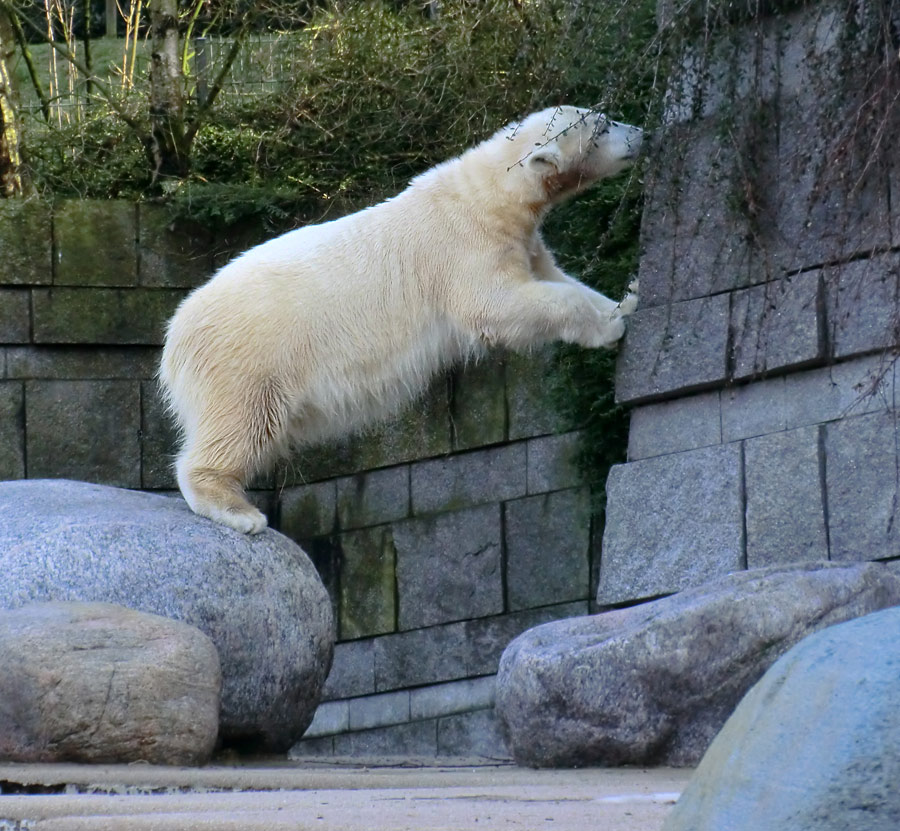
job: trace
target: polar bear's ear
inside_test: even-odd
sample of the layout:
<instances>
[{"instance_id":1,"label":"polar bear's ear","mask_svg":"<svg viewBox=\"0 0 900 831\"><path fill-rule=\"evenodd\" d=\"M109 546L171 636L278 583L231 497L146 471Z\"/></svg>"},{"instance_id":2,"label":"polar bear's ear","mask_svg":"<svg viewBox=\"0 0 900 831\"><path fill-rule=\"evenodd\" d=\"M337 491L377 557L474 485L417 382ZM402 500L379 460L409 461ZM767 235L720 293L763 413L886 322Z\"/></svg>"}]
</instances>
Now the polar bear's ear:
<instances>
[{"instance_id":1,"label":"polar bear's ear","mask_svg":"<svg viewBox=\"0 0 900 831\"><path fill-rule=\"evenodd\" d=\"M544 175L552 174L559 172L560 164L560 155L557 147L550 145L546 145L536 149L528 158L528 166L532 169Z\"/></svg>"}]
</instances>

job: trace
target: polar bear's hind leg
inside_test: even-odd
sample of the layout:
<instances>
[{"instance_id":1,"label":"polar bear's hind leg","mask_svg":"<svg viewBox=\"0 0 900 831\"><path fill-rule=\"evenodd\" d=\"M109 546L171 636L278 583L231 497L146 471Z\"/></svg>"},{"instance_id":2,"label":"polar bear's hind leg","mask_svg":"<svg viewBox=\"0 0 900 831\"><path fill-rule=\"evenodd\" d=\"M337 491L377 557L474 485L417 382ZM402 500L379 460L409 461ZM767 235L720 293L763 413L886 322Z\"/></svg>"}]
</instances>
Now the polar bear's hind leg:
<instances>
[{"instance_id":1,"label":"polar bear's hind leg","mask_svg":"<svg viewBox=\"0 0 900 831\"><path fill-rule=\"evenodd\" d=\"M267 518L245 498L240 474L206 467L198 463L194 453L181 454L176 463L178 485L188 504L195 513L231 527L242 533L259 533L267 527Z\"/></svg>"},{"instance_id":2,"label":"polar bear's hind leg","mask_svg":"<svg viewBox=\"0 0 900 831\"><path fill-rule=\"evenodd\" d=\"M242 406L232 410L220 408L216 416L206 416L196 420L202 426L202 432L187 433L175 464L178 486L193 512L229 526L242 533L257 534L267 528L267 519L245 496L244 485L254 473L264 468L284 446L287 414L284 398L273 384L267 382L247 396Z\"/></svg>"}]
</instances>

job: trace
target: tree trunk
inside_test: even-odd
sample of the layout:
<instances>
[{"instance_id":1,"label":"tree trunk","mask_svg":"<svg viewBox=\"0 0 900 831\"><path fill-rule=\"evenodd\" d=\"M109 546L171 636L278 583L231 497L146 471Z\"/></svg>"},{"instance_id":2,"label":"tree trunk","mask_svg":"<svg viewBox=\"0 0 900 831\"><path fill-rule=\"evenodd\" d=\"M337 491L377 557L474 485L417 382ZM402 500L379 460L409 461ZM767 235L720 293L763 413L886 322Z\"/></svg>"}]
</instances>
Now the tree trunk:
<instances>
[{"instance_id":1,"label":"tree trunk","mask_svg":"<svg viewBox=\"0 0 900 831\"><path fill-rule=\"evenodd\" d=\"M152 46L150 76L150 137L148 148L155 181L166 178L183 179L188 175L190 164L190 142L186 135L184 112L184 86L180 63L177 6L176 0L152 0L150 7L151 39Z\"/></svg>"},{"instance_id":2,"label":"tree trunk","mask_svg":"<svg viewBox=\"0 0 900 831\"><path fill-rule=\"evenodd\" d=\"M0 7L0 196L6 197L21 196L23 191L20 150L21 131L17 111L15 90L10 69L15 52L16 44L13 25L8 13Z\"/></svg>"}]
</instances>

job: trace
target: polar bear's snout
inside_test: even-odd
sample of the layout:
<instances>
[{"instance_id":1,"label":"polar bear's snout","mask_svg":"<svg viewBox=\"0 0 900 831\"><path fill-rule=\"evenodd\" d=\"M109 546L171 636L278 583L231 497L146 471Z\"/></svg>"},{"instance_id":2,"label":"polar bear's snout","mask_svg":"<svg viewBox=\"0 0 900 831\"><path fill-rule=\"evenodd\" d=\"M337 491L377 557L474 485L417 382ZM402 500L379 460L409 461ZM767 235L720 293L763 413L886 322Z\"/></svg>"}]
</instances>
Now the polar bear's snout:
<instances>
[{"instance_id":1,"label":"polar bear's snout","mask_svg":"<svg viewBox=\"0 0 900 831\"><path fill-rule=\"evenodd\" d=\"M627 124L609 120L607 128L612 154L625 161L632 161L639 156L643 142L644 133L641 128Z\"/></svg>"}]
</instances>

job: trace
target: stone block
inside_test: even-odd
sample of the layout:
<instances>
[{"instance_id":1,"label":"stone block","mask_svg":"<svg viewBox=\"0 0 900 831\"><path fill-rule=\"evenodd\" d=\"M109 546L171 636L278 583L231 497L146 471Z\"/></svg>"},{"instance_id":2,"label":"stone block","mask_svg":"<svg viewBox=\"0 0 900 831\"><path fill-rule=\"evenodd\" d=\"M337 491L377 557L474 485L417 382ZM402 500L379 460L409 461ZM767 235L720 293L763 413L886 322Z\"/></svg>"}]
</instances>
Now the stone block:
<instances>
[{"instance_id":1,"label":"stone block","mask_svg":"<svg viewBox=\"0 0 900 831\"><path fill-rule=\"evenodd\" d=\"M178 433L173 420L166 410L156 381L145 381L140 384L141 398L141 487L147 489L172 489L177 488L173 465L178 446Z\"/></svg>"},{"instance_id":2,"label":"stone block","mask_svg":"<svg viewBox=\"0 0 900 831\"><path fill-rule=\"evenodd\" d=\"M837 62L836 46L843 32L842 22L832 4L817 4L812 13L809 8L768 17L758 15L752 26L723 27L723 34L700 49L688 49L671 77L663 117L664 123L673 124L709 117L738 103L742 108L752 109L745 99L769 100L777 96L793 96L806 89L815 81L836 80ZM675 4L668 4L668 10L662 19L671 22L675 14Z\"/></svg>"},{"instance_id":3,"label":"stone block","mask_svg":"<svg viewBox=\"0 0 900 831\"><path fill-rule=\"evenodd\" d=\"M383 691L465 678L470 674L467 667L467 658L469 651L466 623L462 622L399 633L376 638L374 642L375 668L375 686L377 691Z\"/></svg>"},{"instance_id":4,"label":"stone block","mask_svg":"<svg viewBox=\"0 0 900 831\"><path fill-rule=\"evenodd\" d=\"M349 730L361 730L404 723L410 721L410 692L405 690L357 698L349 701Z\"/></svg>"},{"instance_id":5,"label":"stone block","mask_svg":"<svg viewBox=\"0 0 900 831\"><path fill-rule=\"evenodd\" d=\"M338 735L334 737L334 756L354 758L391 757L434 757L437 753L436 723L431 720Z\"/></svg>"},{"instance_id":6,"label":"stone block","mask_svg":"<svg viewBox=\"0 0 900 831\"><path fill-rule=\"evenodd\" d=\"M394 545L390 528L386 526L372 528L345 533L340 536L341 562L339 629L341 639L351 639L396 631L397 622L397 582Z\"/></svg>"},{"instance_id":7,"label":"stone block","mask_svg":"<svg viewBox=\"0 0 900 831\"><path fill-rule=\"evenodd\" d=\"M590 596L590 544L591 512L590 493L586 487L555 492L512 501L505 504L506 573L508 606L511 611L585 599Z\"/></svg>"},{"instance_id":8,"label":"stone block","mask_svg":"<svg viewBox=\"0 0 900 831\"><path fill-rule=\"evenodd\" d=\"M571 432L557 435L536 438L527 441L526 447L527 463L527 491L530 495L579 486L583 481L583 476L578 464L582 435L578 432Z\"/></svg>"},{"instance_id":9,"label":"stone block","mask_svg":"<svg viewBox=\"0 0 900 831\"><path fill-rule=\"evenodd\" d=\"M17 343L28 343L31 338L30 290L22 289L0 289L0 343L12 344Z\"/></svg>"},{"instance_id":10,"label":"stone block","mask_svg":"<svg viewBox=\"0 0 900 831\"><path fill-rule=\"evenodd\" d=\"M889 164L888 180L891 211L891 243L894 248L900 246L900 162L894 154ZM900 115L895 106L890 125L891 134L895 136L900 135Z\"/></svg>"},{"instance_id":11,"label":"stone block","mask_svg":"<svg viewBox=\"0 0 900 831\"><path fill-rule=\"evenodd\" d=\"M751 439L745 441L746 535L747 566L751 569L788 563L828 559L828 544L825 519L822 472L824 468L819 427L813 426Z\"/></svg>"},{"instance_id":12,"label":"stone block","mask_svg":"<svg viewBox=\"0 0 900 831\"><path fill-rule=\"evenodd\" d=\"M31 379L65 380L154 379L158 369L160 351L157 347L127 346L114 348L37 346L10 347L8 351L8 373L10 378Z\"/></svg>"},{"instance_id":13,"label":"stone block","mask_svg":"<svg viewBox=\"0 0 900 831\"><path fill-rule=\"evenodd\" d=\"M323 700L341 699L370 694L375 692L375 642L370 639L335 644L333 663L323 690Z\"/></svg>"},{"instance_id":14,"label":"stone block","mask_svg":"<svg viewBox=\"0 0 900 831\"><path fill-rule=\"evenodd\" d=\"M338 668L331 671L359 680L352 682L327 682L326 696L335 697L335 689L361 689L368 678L368 644L374 652L375 672L375 690L379 692L408 687L419 687L496 673L501 654L511 640L525 630L549 621L588 614L587 600L512 613L468 620L378 637L371 640L337 644L335 663ZM342 654L349 646L355 646L351 662ZM350 672L341 668L346 662L361 669Z\"/></svg>"},{"instance_id":15,"label":"stone block","mask_svg":"<svg viewBox=\"0 0 900 831\"><path fill-rule=\"evenodd\" d=\"M741 446L737 443L700 449L613 466L607 484L607 510L597 602L602 605L649 598L678 591L744 568L742 465Z\"/></svg>"},{"instance_id":16,"label":"stone block","mask_svg":"<svg viewBox=\"0 0 900 831\"><path fill-rule=\"evenodd\" d=\"M767 277L765 264L747 242L747 219L733 209L737 201L724 196L735 190L734 178L741 165L733 147L720 133L714 119L694 124L668 128L666 141L658 143L651 161L647 179L645 205L641 231L641 258L639 266L641 309L718 294L764 281Z\"/></svg>"},{"instance_id":17,"label":"stone block","mask_svg":"<svg viewBox=\"0 0 900 831\"><path fill-rule=\"evenodd\" d=\"M294 744L287 754L288 759L294 761L309 759L318 759L324 757L334 757L334 737L330 735L315 738L304 739Z\"/></svg>"},{"instance_id":18,"label":"stone block","mask_svg":"<svg viewBox=\"0 0 900 831\"><path fill-rule=\"evenodd\" d=\"M746 385L731 387L722 391L720 397L722 421L722 441L727 443L740 439L779 431L787 429L786 386L784 377L760 380Z\"/></svg>"},{"instance_id":19,"label":"stone block","mask_svg":"<svg viewBox=\"0 0 900 831\"><path fill-rule=\"evenodd\" d=\"M452 372L450 403L454 450L465 450L503 442L506 438L507 424L507 410L505 388L505 356L501 354L491 356L480 361L468 364Z\"/></svg>"},{"instance_id":20,"label":"stone block","mask_svg":"<svg viewBox=\"0 0 900 831\"><path fill-rule=\"evenodd\" d=\"M731 308L731 374L734 379L742 379L793 366L812 363L825 357L825 307L821 272L815 271L780 279L734 293Z\"/></svg>"},{"instance_id":21,"label":"stone block","mask_svg":"<svg viewBox=\"0 0 900 831\"><path fill-rule=\"evenodd\" d=\"M508 418L508 439L513 440L562 432L569 428L549 398L548 392L558 371L555 365L553 346L549 346L523 354L509 353L506 360L506 395Z\"/></svg>"},{"instance_id":22,"label":"stone block","mask_svg":"<svg viewBox=\"0 0 900 831\"><path fill-rule=\"evenodd\" d=\"M342 552L339 542L335 536L318 537L301 541L301 546L313 563L326 589L332 606L333 616L336 622L339 618L340 588L342 565ZM253 492L248 492L248 497L263 513L267 513L266 508L256 503Z\"/></svg>"},{"instance_id":23,"label":"stone block","mask_svg":"<svg viewBox=\"0 0 900 831\"><path fill-rule=\"evenodd\" d=\"M900 554L900 535L896 522L900 495L897 475L898 455L898 429L896 412L886 412L845 419L825 426L825 459L829 534L831 559L835 561L860 561L896 557Z\"/></svg>"},{"instance_id":24,"label":"stone block","mask_svg":"<svg viewBox=\"0 0 900 831\"><path fill-rule=\"evenodd\" d=\"M410 471L407 465L367 472L336 480L337 518L339 526L344 531L407 518L410 514Z\"/></svg>"},{"instance_id":25,"label":"stone block","mask_svg":"<svg viewBox=\"0 0 900 831\"><path fill-rule=\"evenodd\" d=\"M102 286L117 287L137 285L136 216L136 205L131 201L105 200L68 200L57 203L54 213L55 261L54 285L63 286Z\"/></svg>"},{"instance_id":26,"label":"stone block","mask_svg":"<svg viewBox=\"0 0 900 831\"><path fill-rule=\"evenodd\" d=\"M332 480L302 486L285 488L280 495L280 531L295 540L299 541L331 534L336 528L336 485Z\"/></svg>"},{"instance_id":27,"label":"stone block","mask_svg":"<svg viewBox=\"0 0 900 831\"><path fill-rule=\"evenodd\" d=\"M437 727L437 756L442 757L478 757L485 759L504 761L511 758L504 741L493 708L489 708L439 719Z\"/></svg>"},{"instance_id":28,"label":"stone block","mask_svg":"<svg viewBox=\"0 0 900 831\"><path fill-rule=\"evenodd\" d=\"M835 420L849 416L889 409L893 406L894 371L891 357L883 355L876 355L802 373L791 374L785 378L784 410L786 428L790 428Z\"/></svg>"},{"instance_id":29,"label":"stone block","mask_svg":"<svg viewBox=\"0 0 900 831\"><path fill-rule=\"evenodd\" d=\"M501 655L506 647L513 639L526 630L550 621L584 615L588 613L589 607L587 600L523 611L486 618L467 621L465 625L466 660L466 674L470 676L486 675L496 673Z\"/></svg>"},{"instance_id":30,"label":"stone block","mask_svg":"<svg viewBox=\"0 0 900 831\"><path fill-rule=\"evenodd\" d=\"M410 719L415 720L433 718L485 708L493 707L494 700L495 675L417 688L410 691Z\"/></svg>"},{"instance_id":31,"label":"stone block","mask_svg":"<svg viewBox=\"0 0 900 831\"><path fill-rule=\"evenodd\" d=\"M276 466L276 481L283 482L285 486L302 485L356 472L363 468L354 454L350 437L341 440L298 448L297 452L287 461Z\"/></svg>"},{"instance_id":32,"label":"stone block","mask_svg":"<svg viewBox=\"0 0 900 831\"><path fill-rule=\"evenodd\" d=\"M358 466L353 472L389 466L424 458L450 453L451 445L447 379L441 376L429 388L424 395L393 420L353 440L353 455Z\"/></svg>"},{"instance_id":33,"label":"stone block","mask_svg":"<svg viewBox=\"0 0 900 831\"><path fill-rule=\"evenodd\" d=\"M23 383L11 381L1 381L0 386L0 480L21 479L25 477L25 416Z\"/></svg>"},{"instance_id":34,"label":"stone block","mask_svg":"<svg viewBox=\"0 0 900 831\"><path fill-rule=\"evenodd\" d=\"M405 521L392 526L397 560L398 623L401 630L412 629L503 612L500 506L495 504L446 514Z\"/></svg>"},{"instance_id":35,"label":"stone block","mask_svg":"<svg viewBox=\"0 0 900 831\"><path fill-rule=\"evenodd\" d=\"M526 449L524 441L498 447L420 462L412 466L411 475L412 514L417 515L453 511L477 505L515 498L526 494Z\"/></svg>"},{"instance_id":36,"label":"stone block","mask_svg":"<svg viewBox=\"0 0 900 831\"><path fill-rule=\"evenodd\" d=\"M183 292L176 290L89 288L54 288L33 290L34 342L44 344L129 344L162 345L165 326L183 296Z\"/></svg>"},{"instance_id":37,"label":"stone block","mask_svg":"<svg viewBox=\"0 0 900 831\"><path fill-rule=\"evenodd\" d=\"M130 488L140 488L140 391L138 382L116 381L30 381L25 384L26 406L26 453L28 477L33 478L65 478Z\"/></svg>"},{"instance_id":38,"label":"stone block","mask_svg":"<svg viewBox=\"0 0 900 831\"><path fill-rule=\"evenodd\" d=\"M319 704L311 723L303 735L304 740L332 735L336 733L346 732L349 728L350 712L350 704L346 701L331 701Z\"/></svg>"},{"instance_id":39,"label":"stone block","mask_svg":"<svg viewBox=\"0 0 900 831\"><path fill-rule=\"evenodd\" d=\"M887 172L862 128L855 127L851 116L835 130L835 112L850 113L854 104L852 97L842 93L840 100L814 100L808 95L784 101L777 113L780 128L763 139L767 146L759 151L763 161L758 188L764 200L760 212L760 245L775 264L788 273L855 257L890 245L890 222ZM834 88L850 89L846 82Z\"/></svg>"},{"instance_id":40,"label":"stone block","mask_svg":"<svg viewBox=\"0 0 900 831\"><path fill-rule=\"evenodd\" d=\"M50 204L37 200L5 199L0 202L0 257L4 265L0 280L0 285L49 285L52 281L52 245L53 241Z\"/></svg>"},{"instance_id":41,"label":"stone block","mask_svg":"<svg viewBox=\"0 0 900 831\"><path fill-rule=\"evenodd\" d=\"M836 79L836 72L847 70L834 46L839 39L847 49L852 39L843 29L842 15L833 8L820 12L798 11L795 24L780 20L740 33L729 27L729 36L699 53L688 53L668 92L666 139L658 144L649 172L643 234L645 253L640 270L643 307L740 288L890 245L888 175L891 142L870 133L853 114L856 108L871 114L872 102L861 102L862 91L872 86L862 77ZM754 100L753 107L735 107L735 102L750 94Z\"/></svg>"},{"instance_id":42,"label":"stone block","mask_svg":"<svg viewBox=\"0 0 900 831\"><path fill-rule=\"evenodd\" d=\"M722 417L719 392L715 391L645 406L634 409L631 414L628 443L628 459L635 460L718 444L722 443Z\"/></svg>"},{"instance_id":43,"label":"stone block","mask_svg":"<svg viewBox=\"0 0 900 831\"><path fill-rule=\"evenodd\" d=\"M189 288L199 285L209 279L212 273L214 240L213 235L199 224L184 219L174 220L165 206L140 203L138 207L138 229L139 283L144 286Z\"/></svg>"},{"instance_id":44,"label":"stone block","mask_svg":"<svg viewBox=\"0 0 900 831\"><path fill-rule=\"evenodd\" d=\"M900 343L900 254L893 253L822 269L828 292L828 327L834 356L838 358L894 347Z\"/></svg>"},{"instance_id":45,"label":"stone block","mask_svg":"<svg viewBox=\"0 0 900 831\"><path fill-rule=\"evenodd\" d=\"M618 402L637 402L677 392L682 394L726 379L729 317L729 300L726 294L676 303L671 306L640 309L629 319L629 328L618 360L616 378L616 397Z\"/></svg>"}]
</instances>

